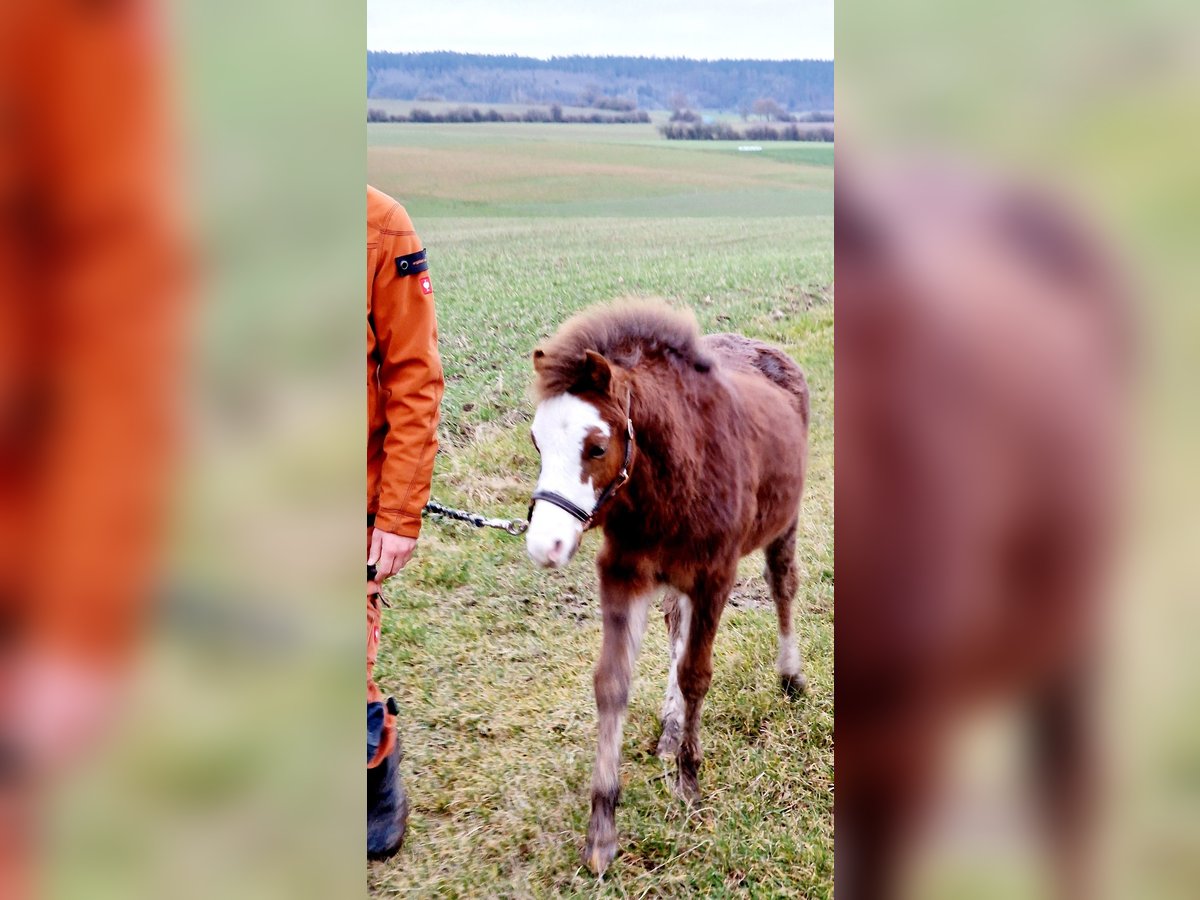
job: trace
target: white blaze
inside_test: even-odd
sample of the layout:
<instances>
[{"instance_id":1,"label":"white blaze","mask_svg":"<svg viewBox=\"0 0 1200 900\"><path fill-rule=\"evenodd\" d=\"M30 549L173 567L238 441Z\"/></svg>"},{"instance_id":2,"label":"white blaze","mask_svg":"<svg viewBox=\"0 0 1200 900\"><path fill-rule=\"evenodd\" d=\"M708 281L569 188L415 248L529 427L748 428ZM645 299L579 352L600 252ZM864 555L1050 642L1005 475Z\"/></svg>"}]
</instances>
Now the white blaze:
<instances>
[{"instance_id":1,"label":"white blaze","mask_svg":"<svg viewBox=\"0 0 1200 900\"><path fill-rule=\"evenodd\" d=\"M601 417L596 407L570 394L562 394L543 401L538 407L533 422L532 431L541 455L541 470L536 489L557 493L589 513L595 505L596 491L591 478L582 481L582 457L584 440L590 430L597 429L607 437L610 433L609 426ZM583 530L583 523L550 502L536 501L526 535L528 555L539 565L556 567L564 565L574 552Z\"/></svg>"}]
</instances>

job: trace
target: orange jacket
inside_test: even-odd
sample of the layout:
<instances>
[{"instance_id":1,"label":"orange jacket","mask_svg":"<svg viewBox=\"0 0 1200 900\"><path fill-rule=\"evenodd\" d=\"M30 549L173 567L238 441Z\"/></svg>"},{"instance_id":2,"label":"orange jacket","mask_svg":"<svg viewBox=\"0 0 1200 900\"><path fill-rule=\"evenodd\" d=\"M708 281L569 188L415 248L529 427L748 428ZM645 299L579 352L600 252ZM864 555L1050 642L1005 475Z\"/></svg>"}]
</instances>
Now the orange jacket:
<instances>
[{"instance_id":1,"label":"orange jacket","mask_svg":"<svg viewBox=\"0 0 1200 900\"><path fill-rule=\"evenodd\" d=\"M436 432L444 384L437 344L437 330L433 291L423 247L403 206L370 186L367 190L367 373L368 407L367 484L368 515L375 515L374 526L391 533L414 538L419 534L422 510L428 499L437 445Z\"/></svg>"}]
</instances>

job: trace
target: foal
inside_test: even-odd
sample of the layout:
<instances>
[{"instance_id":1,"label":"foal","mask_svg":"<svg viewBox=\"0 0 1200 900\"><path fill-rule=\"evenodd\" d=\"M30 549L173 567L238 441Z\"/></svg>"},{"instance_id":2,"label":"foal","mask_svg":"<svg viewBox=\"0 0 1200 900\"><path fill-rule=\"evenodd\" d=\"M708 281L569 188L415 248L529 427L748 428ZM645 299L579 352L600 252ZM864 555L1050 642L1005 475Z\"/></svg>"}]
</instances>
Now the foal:
<instances>
[{"instance_id":1,"label":"foal","mask_svg":"<svg viewBox=\"0 0 1200 900\"><path fill-rule=\"evenodd\" d=\"M658 752L677 754L677 790L689 803L699 799L698 772L702 757L699 734L701 708L712 677L712 642L742 556L765 547L767 578L779 617L778 671L784 691L795 695L805 686L791 620L792 602L798 586L795 553L798 511L807 459L808 389L800 367L779 349L735 334L700 337L694 317L657 304L644 304L597 308L574 317L533 354L539 403L531 431L542 462L530 514L527 548L532 561L549 569L566 565L578 549L584 530L601 525L605 539L597 559L604 640L594 679L600 736L592 782L592 811L583 858L594 873L601 874L616 854L615 810L618 798L621 733L633 670L652 596L665 587L671 665Z\"/></svg>"}]
</instances>

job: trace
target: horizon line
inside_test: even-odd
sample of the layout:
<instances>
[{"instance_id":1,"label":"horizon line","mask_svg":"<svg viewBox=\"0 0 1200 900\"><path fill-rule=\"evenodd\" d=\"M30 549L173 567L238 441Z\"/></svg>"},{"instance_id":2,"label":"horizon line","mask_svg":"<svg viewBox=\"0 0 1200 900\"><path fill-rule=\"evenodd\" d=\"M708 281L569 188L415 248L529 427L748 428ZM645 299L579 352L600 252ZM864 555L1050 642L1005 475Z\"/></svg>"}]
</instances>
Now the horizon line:
<instances>
[{"instance_id":1,"label":"horizon line","mask_svg":"<svg viewBox=\"0 0 1200 900\"><path fill-rule=\"evenodd\" d=\"M511 57L531 59L543 62L548 62L554 59L587 58L595 59L614 58L646 59L653 60L681 60L701 62L835 62L834 58L810 57L777 58L773 57L722 57L662 56L624 53L592 54L585 53L555 54L551 56L543 56L525 53L490 53L444 49L432 50L394 50L372 49L368 47L367 53L386 53L416 55L436 53L452 53L463 55L507 58Z\"/></svg>"}]
</instances>

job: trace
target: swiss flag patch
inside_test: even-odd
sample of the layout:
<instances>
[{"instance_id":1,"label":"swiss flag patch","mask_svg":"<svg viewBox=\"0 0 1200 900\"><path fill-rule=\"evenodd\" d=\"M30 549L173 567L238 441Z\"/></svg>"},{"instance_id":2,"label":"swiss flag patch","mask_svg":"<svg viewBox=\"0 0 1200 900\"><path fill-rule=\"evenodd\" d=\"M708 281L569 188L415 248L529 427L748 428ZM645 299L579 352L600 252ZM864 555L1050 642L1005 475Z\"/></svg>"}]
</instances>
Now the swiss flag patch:
<instances>
[{"instance_id":1,"label":"swiss flag patch","mask_svg":"<svg viewBox=\"0 0 1200 900\"><path fill-rule=\"evenodd\" d=\"M427 276L425 276L420 279L420 286L423 292L423 294L428 295L432 294L432 290L431 279Z\"/></svg>"}]
</instances>

